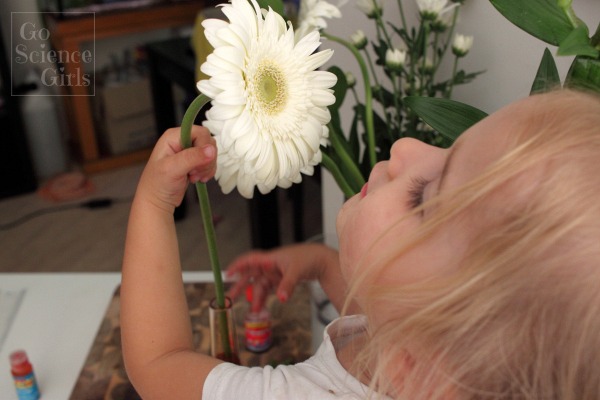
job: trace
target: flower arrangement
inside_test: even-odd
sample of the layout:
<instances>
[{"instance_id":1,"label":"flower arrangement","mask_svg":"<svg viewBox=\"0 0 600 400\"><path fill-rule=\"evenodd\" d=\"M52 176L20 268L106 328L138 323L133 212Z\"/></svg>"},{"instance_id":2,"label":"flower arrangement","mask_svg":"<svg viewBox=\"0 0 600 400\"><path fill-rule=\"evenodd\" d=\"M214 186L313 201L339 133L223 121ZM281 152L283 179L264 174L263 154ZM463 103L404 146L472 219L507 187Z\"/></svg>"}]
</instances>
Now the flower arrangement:
<instances>
[{"instance_id":1,"label":"flower arrangement","mask_svg":"<svg viewBox=\"0 0 600 400\"><path fill-rule=\"evenodd\" d=\"M418 96L450 98L454 87L471 81L482 72L468 73L459 68L459 61L469 53L473 43L473 37L460 34L455 31L463 0L416 0L418 11L418 23L412 27L407 21L404 2L400 0L395 4L378 0L357 0L355 4L376 26L376 37L369 39L360 28L347 40L329 34L324 24L315 24L324 37L345 47L353 54L360 68L365 97L360 97L356 90L357 79L338 67L328 69L338 77L335 92L336 102L329 107L332 117L329 126L330 146L323 148L323 164L332 174L345 196L349 197L360 191L375 163L389 158L391 145L401 137L413 137L434 145L445 147L451 144L451 140L433 129L408 107L404 100L405 96ZM339 111L347 96L352 98L354 114L349 131L345 133ZM452 71L449 76L443 76L441 67L445 57L453 56ZM386 16L401 20L399 26L394 25ZM321 0L316 3L322 4L327 2Z\"/></svg>"},{"instance_id":2,"label":"flower arrangement","mask_svg":"<svg viewBox=\"0 0 600 400\"><path fill-rule=\"evenodd\" d=\"M590 31L586 24L577 16L572 6L574 0L490 0L491 4L509 21L531 35L557 48L556 52L558 56L570 56L574 57L564 82L561 82L555 60L551 52L546 48L531 87L531 94L552 90L558 87L576 88L600 93L600 23L594 34L590 36ZM486 113L466 104L438 99L413 97L406 99L407 104L426 122L447 137L455 138L470 126L486 116Z\"/></svg>"}]
</instances>

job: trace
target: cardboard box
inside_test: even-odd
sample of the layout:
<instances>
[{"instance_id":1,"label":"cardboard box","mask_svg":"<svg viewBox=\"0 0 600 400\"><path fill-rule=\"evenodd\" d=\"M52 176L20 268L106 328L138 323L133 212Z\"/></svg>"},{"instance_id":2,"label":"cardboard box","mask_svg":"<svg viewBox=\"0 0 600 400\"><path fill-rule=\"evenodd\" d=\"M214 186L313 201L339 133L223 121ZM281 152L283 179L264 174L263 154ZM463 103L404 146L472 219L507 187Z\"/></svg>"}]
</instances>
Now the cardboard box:
<instances>
[{"instance_id":1,"label":"cardboard box","mask_svg":"<svg viewBox=\"0 0 600 400\"><path fill-rule=\"evenodd\" d=\"M137 81L107 86L101 89L100 93L99 116L102 134L102 142L109 153L115 155L150 147L154 145L157 139L156 125L149 81L145 78Z\"/></svg>"}]
</instances>

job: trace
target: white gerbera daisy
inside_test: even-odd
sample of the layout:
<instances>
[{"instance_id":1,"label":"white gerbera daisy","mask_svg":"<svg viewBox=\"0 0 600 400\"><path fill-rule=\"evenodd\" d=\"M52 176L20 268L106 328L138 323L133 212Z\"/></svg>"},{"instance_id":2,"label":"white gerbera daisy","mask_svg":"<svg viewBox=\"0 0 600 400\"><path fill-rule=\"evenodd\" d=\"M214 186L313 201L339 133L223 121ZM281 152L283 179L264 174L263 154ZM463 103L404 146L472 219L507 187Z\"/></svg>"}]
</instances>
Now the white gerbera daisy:
<instances>
[{"instance_id":1,"label":"white gerbera daisy","mask_svg":"<svg viewBox=\"0 0 600 400\"><path fill-rule=\"evenodd\" d=\"M200 69L211 78L198 82L198 89L212 99L212 108L207 111L204 125L214 134L219 153L216 177L224 193L229 193L235 186L245 198L252 198L255 185L263 195L278 186L286 188L302 180L301 173L311 175L315 166L321 161L320 145L327 144L328 130L326 126L331 117L327 106L333 104L335 100L331 87L337 82L335 75L325 71L315 71L332 57L332 49L314 53L320 45L320 34L315 30L295 42L293 28L271 9L262 13L255 0L232 0L230 4L222 4L222 10L230 22L211 18L203 22L206 37L215 49Z\"/></svg>"}]
</instances>

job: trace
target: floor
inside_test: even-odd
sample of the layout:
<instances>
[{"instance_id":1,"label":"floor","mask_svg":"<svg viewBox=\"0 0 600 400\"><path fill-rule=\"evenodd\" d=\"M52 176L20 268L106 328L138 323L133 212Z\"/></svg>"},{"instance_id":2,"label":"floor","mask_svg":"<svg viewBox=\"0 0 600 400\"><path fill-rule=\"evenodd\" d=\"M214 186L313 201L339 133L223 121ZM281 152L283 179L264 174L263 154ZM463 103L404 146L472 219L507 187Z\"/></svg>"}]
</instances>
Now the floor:
<instances>
[{"instance_id":1,"label":"floor","mask_svg":"<svg viewBox=\"0 0 600 400\"><path fill-rule=\"evenodd\" d=\"M43 199L35 193L0 200L0 272L111 272L120 270L128 215L132 197L143 165L136 165L125 168L96 174L89 177L96 189L91 195L71 202L54 203ZM213 213L217 221L216 230L221 262L224 267L240 253L251 249L248 201L235 192L224 196L215 182L210 182L209 189ZM188 207L186 217L176 223L183 270L205 270L209 269L199 209L191 187L186 199ZM322 230L320 186L315 178L304 179L304 229L306 239L318 239ZM291 203L284 190L278 190L282 243L292 243L291 220ZM110 208L89 210L77 206L82 202L99 198L109 198L116 200ZM32 213L40 214L13 227L6 228L6 225Z\"/></svg>"}]
</instances>

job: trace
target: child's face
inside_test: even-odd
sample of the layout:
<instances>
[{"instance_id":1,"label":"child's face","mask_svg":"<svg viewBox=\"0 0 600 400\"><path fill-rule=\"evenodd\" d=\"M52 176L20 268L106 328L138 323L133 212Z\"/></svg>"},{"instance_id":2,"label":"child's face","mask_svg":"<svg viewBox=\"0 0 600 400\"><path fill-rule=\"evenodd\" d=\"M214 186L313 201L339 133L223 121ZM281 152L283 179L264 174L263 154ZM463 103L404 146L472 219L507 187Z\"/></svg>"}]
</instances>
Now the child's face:
<instances>
[{"instance_id":1,"label":"child's face","mask_svg":"<svg viewBox=\"0 0 600 400\"><path fill-rule=\"evenodd\" d=\"M338 215L337 224L339 239L340 260L345 279L349 282L356 267L367 268L380 256L387 253L397 245L404 235L410 235L431 216L427 213L411 215L398 222L402 218L408 215L412 208L435 195L458 187L480 174L482 170L506 151L512 126L518 123L526 107L522 105L524 101L501 110L482 121L464 133L450 149L442 149L428 145L414 139L401 139L392 146L390 161L378 163L373 169L368 182L361 192L347 201ZM452 272L456 267L468 244L469 232L474 232L473 225L455 220L446 224L431 237L406 253L383 272L379 279L389 284L407 284ZM385 231L391 227L395 228L377 241Z\"/></svg>"}]
</instances>

